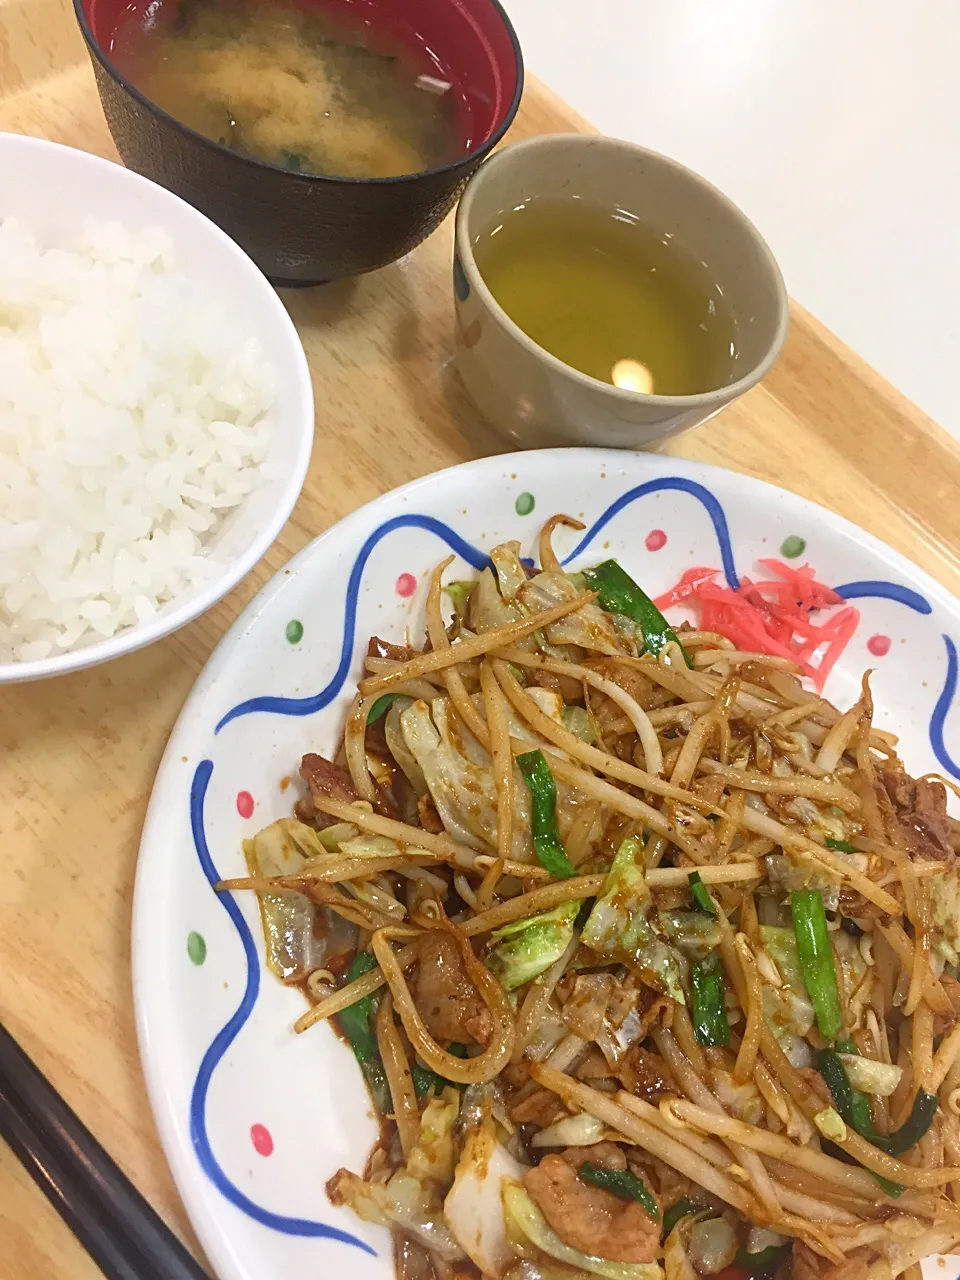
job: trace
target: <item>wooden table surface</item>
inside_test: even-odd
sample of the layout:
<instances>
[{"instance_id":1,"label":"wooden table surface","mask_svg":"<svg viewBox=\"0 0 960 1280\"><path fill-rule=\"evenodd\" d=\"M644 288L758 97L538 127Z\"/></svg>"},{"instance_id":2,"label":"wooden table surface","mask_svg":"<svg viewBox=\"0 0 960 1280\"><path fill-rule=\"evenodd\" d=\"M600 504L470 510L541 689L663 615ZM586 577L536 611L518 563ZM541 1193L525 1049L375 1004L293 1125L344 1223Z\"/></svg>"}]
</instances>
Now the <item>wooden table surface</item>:
<instances>
[{"instance_id":1,"label":"wooden table surface","mask_svg":"<svg viewBox=\"0 0 960 1280\"><path fill-rule=\"evenodd\" d=\"M132 891L141 825L156 767L180 707L213 647L259 586L307 541L355 507L417 476L501 448L452 377L453 315L450 287L451 221L406 260L366 278L284 297L311 359L316 397L317 433L311 470L295 513L271 551L244 583L205 617L145 651L75 676L0 691L0 1017L135 1182L182 1237L197 1247L159 1146L137 1058L129 964ZM791 334L781 360L763 385L668 451L759 476L830 507L892 544L960 596L960 447L803 311L794 306ZM69 0L0 0L0 130L35 134L115 158ZM0 1270L6 1280L88 1279L100 1274L0 1142ZM545 87L531 80L512 136L588 127Z\"/></svg>"}]
</instances>

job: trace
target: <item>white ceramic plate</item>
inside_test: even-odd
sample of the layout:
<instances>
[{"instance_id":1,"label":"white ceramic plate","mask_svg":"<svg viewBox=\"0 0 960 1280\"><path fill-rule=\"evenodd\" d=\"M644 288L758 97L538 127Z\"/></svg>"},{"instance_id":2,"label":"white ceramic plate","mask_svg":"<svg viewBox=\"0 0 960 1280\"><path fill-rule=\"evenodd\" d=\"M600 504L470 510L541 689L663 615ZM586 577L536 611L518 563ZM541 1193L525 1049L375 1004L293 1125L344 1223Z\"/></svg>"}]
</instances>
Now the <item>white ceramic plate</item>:
<instances>
[{"instance_id":1,"label":"white ceramic plate","mask_svg":"<svg viewBox=\"0 0 960 1280\"><path fill-rule=\"evenodd\" d=\"M588 525L584 535L561 530L555 541L564 554L582 546L581 564L614 554L652 595L666 590L691 565L723 566L728 574L753 572L758 557L778 555L785 538L805 539L804 559L862 609L860 627L828 684L827 694L844 707L856 698L863 669L874 666L878 723L899 733L906 763L916 773L935 768L960 779L960 700L956 696L960 605L907 560L843 520L795 496L733 473L652 455L563 450L490 458L427 477L360 509L311 544L257 596L214 653L180 716L158 774L141 845L134 919L134 983L142 1058L162 1141L197 1233L223 1280L349 1274L352 1280L387 1280L393 1273L387 1235L326 1202L323 1183L342 1164L360 1171L375 1133L365 1090L349 1050L325 1026L298 1037L290 1029L304 1002L263 970L259 921L252 895L217 896L210 883L245 872L240 840L291 810L300 757L307 750L334 751L359 662L371 633L400 641L408 624L420 628L425 576L450 550L477 566L496 542L515 537L530 551L543 520L559 510L578 516ZM931 1273L948 1280L958 1275L953 1267Z\"/></svg>"}]
</instances>

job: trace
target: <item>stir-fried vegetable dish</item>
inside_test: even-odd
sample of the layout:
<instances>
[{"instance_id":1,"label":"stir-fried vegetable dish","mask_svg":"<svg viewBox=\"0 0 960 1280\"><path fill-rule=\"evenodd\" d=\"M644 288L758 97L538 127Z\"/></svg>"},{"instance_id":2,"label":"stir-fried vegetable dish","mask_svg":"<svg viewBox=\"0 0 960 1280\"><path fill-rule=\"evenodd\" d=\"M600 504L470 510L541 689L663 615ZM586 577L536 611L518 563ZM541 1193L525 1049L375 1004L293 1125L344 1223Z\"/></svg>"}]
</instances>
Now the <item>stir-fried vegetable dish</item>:
<instances>
[{"instance_id":1,"label":"stir-fried vegetable dish","mask_svg":"<svg viewBox=\"0 0 960 1280\"><path fill-rule=\"evenodd\" d=\"M841 712L802 681L813 651L746 650L722 632L671 623L615 560L566 573L551 546L556 527L578 522L554 516L541 535L538 567L520 559L519 543L501 544L475 580L443 583L449 560L432 575L422 648L372 638L337 757L303 756L296 815L273 823L245 844L250 876L220 886L259 894L269 968L311 995L298 1032L331 1019L352 1048L382 1122L382 1136L364 1171L339 1170L328 1182L330 1200L393 1230L399 1280L588 1280L695 1280L699 1276L817 1280L918 1280L920 1259L960 1246L960 821L949 816L945 780L907 775L891 734L875 727L868 672L856 704ZM830 644L828 597L807 573L803 603Z\"/></svg>"}]
</instances>

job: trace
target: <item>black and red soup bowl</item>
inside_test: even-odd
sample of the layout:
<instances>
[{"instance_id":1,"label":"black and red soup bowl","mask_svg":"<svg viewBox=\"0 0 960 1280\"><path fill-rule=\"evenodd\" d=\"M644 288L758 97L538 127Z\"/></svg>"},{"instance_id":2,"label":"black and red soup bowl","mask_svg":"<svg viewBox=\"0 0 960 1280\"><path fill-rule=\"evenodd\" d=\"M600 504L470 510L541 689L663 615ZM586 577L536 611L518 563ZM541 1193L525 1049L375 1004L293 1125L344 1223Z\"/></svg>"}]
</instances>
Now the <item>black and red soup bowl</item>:
<instances>
[{"instance_id":1,"label":"black and red soup bowl","mask_svg":"<svg viewBox=\"0 0 960 1280\"><path fill-rule=\"evenodd\" d=\"M470 175L503 136L517 113L523 85L523 60L516 35L498 0L297 0L379 30L385 23L400 39L421 41L439 72L455 85L463 151L451 162L420 173L388 178L339 178L293 172L243 155L190 129L148 100L110 61L117 30L131 19L131 0L74 0L77 17L89 50L107 123L124 164L180 195L223 228L277 285L317 284L374 270L401 258L434 231L453 206ZM132 0L145 11L157 0ZM183 0L160 0L177 6Z\"/></svg>"}]
</instances>

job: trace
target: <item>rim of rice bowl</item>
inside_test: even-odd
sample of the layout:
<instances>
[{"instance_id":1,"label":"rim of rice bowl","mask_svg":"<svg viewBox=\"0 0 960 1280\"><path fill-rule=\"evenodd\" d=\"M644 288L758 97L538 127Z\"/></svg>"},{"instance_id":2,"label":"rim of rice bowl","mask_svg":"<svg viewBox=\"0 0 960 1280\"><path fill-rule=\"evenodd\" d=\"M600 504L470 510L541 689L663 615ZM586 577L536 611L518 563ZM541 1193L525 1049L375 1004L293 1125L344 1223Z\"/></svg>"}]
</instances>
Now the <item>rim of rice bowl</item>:
<instances>
[{"instance_id":1,"label":"rim of rice bowl","mask_svg":"<svg viewBox=\"0 0 960 1280\"><path fill-rule=\"evenodd\" d=\"M305 480L314 438L314 400L309 368L299 336L279 297L253 262L225 232L172 192L109 160L44 140L0 132L0 222L12 217L39 242L40 249L74 249L87 220L99 226L118 222L125 231L137 233L159 228L173 241L177 272L188 277L213 297L221 298L245 336L258 340L262 370L266 368L275 388L273 401L253 424L268 420L270 433L267 451L253 489L216 530L209 548L212 575L206 583L194 584L161 605L154 615L108 637L41 658L9 661L0 649L0 684L35 680L93 666L151 644L198 617L231 591L263 557L289 518Z\"/></svg>"}]
</instances>

